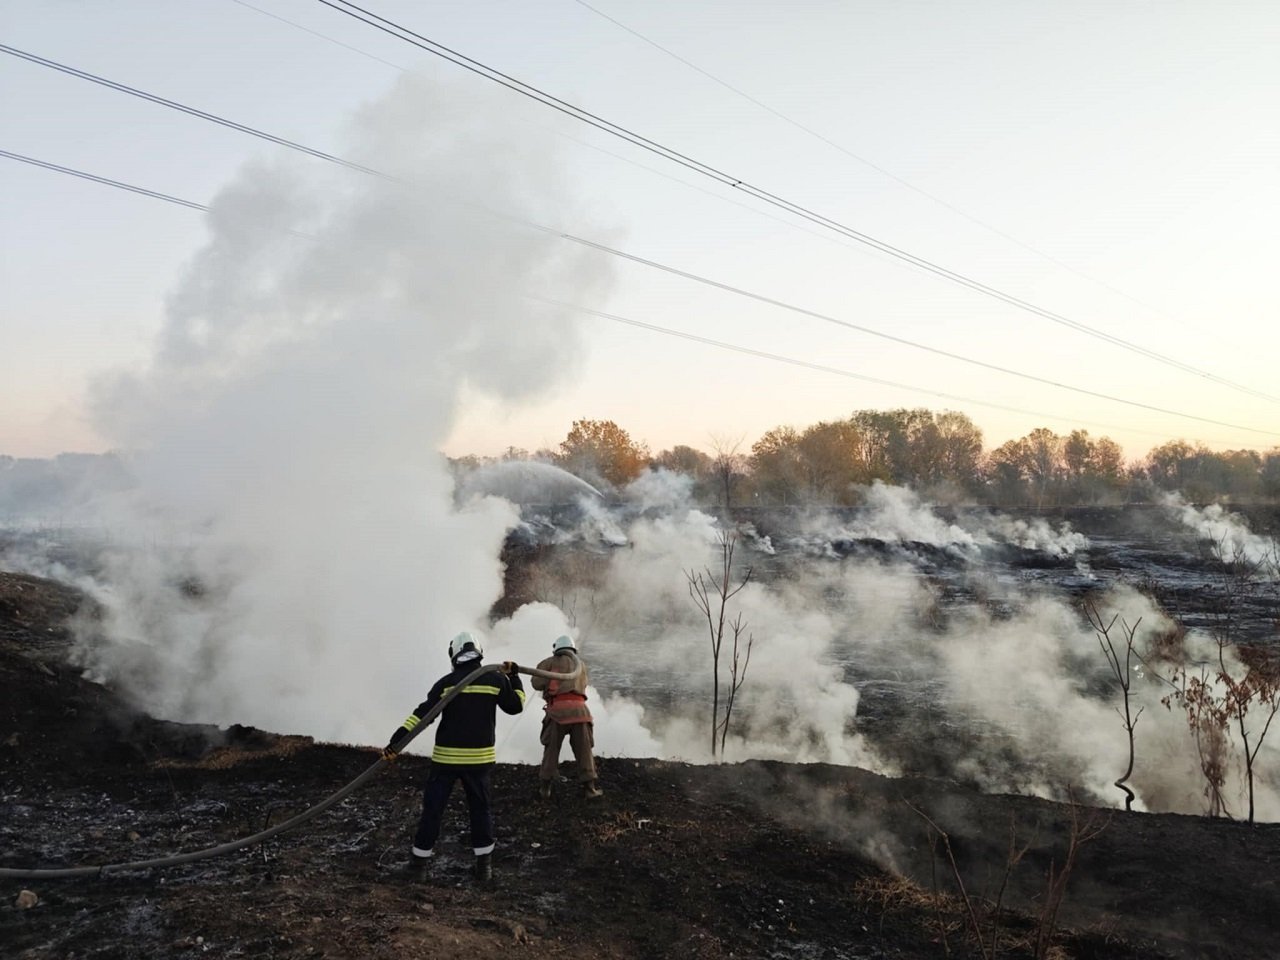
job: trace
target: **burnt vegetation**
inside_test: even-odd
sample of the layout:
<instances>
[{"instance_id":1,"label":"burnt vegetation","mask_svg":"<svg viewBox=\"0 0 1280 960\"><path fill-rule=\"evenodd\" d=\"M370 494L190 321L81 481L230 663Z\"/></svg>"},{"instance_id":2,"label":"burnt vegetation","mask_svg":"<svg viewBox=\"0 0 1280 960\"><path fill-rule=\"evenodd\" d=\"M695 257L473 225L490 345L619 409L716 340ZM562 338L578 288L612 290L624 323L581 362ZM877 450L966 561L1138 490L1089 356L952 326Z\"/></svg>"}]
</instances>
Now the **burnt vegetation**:
<instances>
[{"instance_id":1,"label":"burnt vegetation","mask_svg":"<svg viewBox=\"0 0 1280 960\"><path fill-rule=\"evenodd\" d=\"M0 942L12 957L286 957L525 956L922 958L931 957L1258 957L1272 949L1279 897L1272 881L1280 853L1276 827L1181 816L1105 813L1080 803L985 795L949 781L876 776L854 768L755 762L700 767L655 760L601 759L607 799L592 806L575 798L539 805L533 768L500 764L495 779L499 845L493 884L471 884L463 811L451 810L439 860L424 880L407 881L399 871L426 761L407 756L388 774L301 829L230 856L168 869L71 881L3 881ZM37 578L0 573L0 851L0 867L124 862L226 842L289 816L364 770L374 751L238 727L225 729L160 722L137 713L68 663L68 619L82 614L85 599L69 588Z\"/></svg>"}]
</instances>

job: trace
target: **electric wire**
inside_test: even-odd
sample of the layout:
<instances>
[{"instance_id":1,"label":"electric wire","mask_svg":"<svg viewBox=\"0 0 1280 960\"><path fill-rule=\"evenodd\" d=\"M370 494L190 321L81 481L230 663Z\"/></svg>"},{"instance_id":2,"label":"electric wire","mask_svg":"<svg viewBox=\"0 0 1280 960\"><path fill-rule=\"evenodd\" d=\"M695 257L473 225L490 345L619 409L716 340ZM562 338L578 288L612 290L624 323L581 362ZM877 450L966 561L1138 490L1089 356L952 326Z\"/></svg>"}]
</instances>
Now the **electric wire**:
<instances>
[{"instance_id":1,"label":"electric wire","mask_svg":"<svg viewBox=\"0 0 1280 960\"><path fill-rule=\"evenodd\" d=\"M282 146L334 163L358 172L384 179L391 179L381 171L308 146L161 96L141 90L5 44L0 43L0 52L136 97L222 126Z\"/></svg>"},{"instance_id":2,"label":"electric wire","mask_svg":"<svg viewBox=\"0 0 1280 960\"><path fill-rule=\"evenodd\" d=\"M594 6L584 0L572 1L738 96L786 123L902 186L997 236L1070 273L1167 319L1167 315L1158 308L1108 283L1090 275L1012 235L898 175L751 95Z\"/></svg>"},{"instance_id":3,"label":"electric wire","mask_svg":"<svg viewBox=\"0 0 1280 960\"><path fill-rule=\"evenodd\" d=\"M789 213L818 224L925 271L1036 316L1225 387L1280 404L1280 398L1201 369L1131 341L1076 321L893 245L755 185L568 102L347 0L316 0L323 5L578 120Z\"/></svg>"},{"instance_id":4,"label":"electric wire","mask_svg":"<svg viewBox=\"0 0 1280 960\"><path fill-rule=\"evenodd\" d=\"M384 59L359 48L309 28L297 22L278 15L255 5L244 0L231 0L236 4L282 23L289 25L304 32L367 58L383 64L403 73L410 72L408 68Z\"/></svg>"},{"instance_id":5,"label":"electric wire","mask_svg":"<svg viewBox=\"0 0 1280 960\"><path fill-rule=\"evenodd\" d=\"M990 363L791 305L778 300L627 253L608 246L527 221L489 211L492 215L641 264L742 296L927 352L1042 384L1144 409L1222 426L1270 435L1280 435L1273 432L1235 425L1226 422L1130 400L1018 371L1008 367ZM1 44L1 51L160 105L172 108L320 159L394 183L407 184L404 180L377 170L204 111ZM330 0L319 0L328 5ZM140 187L134 192L144 192Z\"/></svg>"},{"instance_id":6,"label":"electric wire","mask_svg":"<svg viewBox=\"0 0 1280 960\"><path fill-rule=\"evenodd\" d=\"M598 242L559 231L515 216L493 213L495 217L561 239L573 242L606 254L797 314L830 323L902 345L996 372L1076 393L1149 411L1256 434L1280 436L1279 432L1241 425L1116 396L1053 380L934 347L841 319L629 253ZM208 206L36 159L0 149L0 156L107 185L200 210L209 210Z\"/></svg>"},{"instance_id":7,"label":"electric wire","mask_svg":"<svg viewBox=\"0 0 1280 960\"><path fill-rule=\"evenodd\" d=\"M829 365L817 363L745 346L622 316L583 306L549 298L530 296L528 299L656 333L693 342L744 355L905 391L961 403L974 405L1044 420L1078 423L1112 430L1166 437L1166 433L1083 419L1007 405L872 376ZM1211 442L1226 445L1225 441L1216 440Z\"/></svg>"},{"instance_id":8,"label":"electric wire","mask_svg":"<svg viewBox=\"0 0 1280 960\"><path fill-rule=\"evenodd\" d=\"M207 205L166 194L135 185L111 179L6 150L0 149L0 157L17 161L55 172L79 178L189 208L206 212L210 209Z\"/></svg>"}]
</instances>

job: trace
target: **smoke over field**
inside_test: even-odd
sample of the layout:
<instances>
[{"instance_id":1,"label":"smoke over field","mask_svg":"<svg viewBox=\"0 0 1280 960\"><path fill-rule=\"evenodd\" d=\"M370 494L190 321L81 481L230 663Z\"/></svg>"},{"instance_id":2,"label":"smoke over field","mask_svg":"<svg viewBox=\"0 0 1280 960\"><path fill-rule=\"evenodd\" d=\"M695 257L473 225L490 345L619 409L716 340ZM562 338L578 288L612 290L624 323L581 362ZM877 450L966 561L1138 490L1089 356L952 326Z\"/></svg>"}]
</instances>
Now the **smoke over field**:
<instances>
[{"instance_id":1,"label":"smoke over field","mask_svg":"<svg viewBox=\"0 0 1280 960\"><path fill-rule=\"evenodd\" d=\"M725 747L726 757L828 762L964 778L989 789L1114 799L1127 747L1108 668L1079 604L1087 595L1105 618L1132 625L1139 649L1157 648L1189 623L1182 661L1194 667L1215 657L1215 583L1239 566L1196 554L1205 537L1261 571L1231 613L1240 638L1275 637L1274 543L1225 513L1170 503L1161 524L1141 536L1080 531L1046 518L938 511L905 488L869 487L858 510L793 510L718 518L695 507L680 476L650 471L610 502L571 479L572 502L542 513L518 491L552 468L506 468L505 487L456 481L440 451L465 396L478 392L512 404L532 401L572 375L581 345L571 319L537 298L571 288L579 298L607 290L611 279L586 250L477 211L488 207L553 222L576 214L552 149L525 130L513 139L488 105L410 78L355 120L351 153L407 183L254 164L218 195L208 216L209 239L171 292L150 369L97 385L95 411L101 429L126 456L130 480L76 496L80 519L91 518L100 538L73 553L26 541L6 555L6 565L75 581L101 604L104 618L82 637L82 664L160 718L257 727L377 745L446 668L445 643L460 629L487 632L491 657L536 663L560 632L575 634L592 668L601 753L710 760L708 626L690 599L688 576L715 564L718 538L738 536L735 575L755 573L732 603L754 645ZM1160 704L1171 691L1156 669L1134 669L1137 767L1131 783L1145 809L1201 811L1204 787L1185 716ZM537 717L499 730L501 759L534 759ZM1258 817L1280 819L1272 743L1258 757ZM1225 800L1238 811L1242 779L1232 765ZM513 543L524 545L504 574L502 552Z\"/></svg>"}]
</instances>

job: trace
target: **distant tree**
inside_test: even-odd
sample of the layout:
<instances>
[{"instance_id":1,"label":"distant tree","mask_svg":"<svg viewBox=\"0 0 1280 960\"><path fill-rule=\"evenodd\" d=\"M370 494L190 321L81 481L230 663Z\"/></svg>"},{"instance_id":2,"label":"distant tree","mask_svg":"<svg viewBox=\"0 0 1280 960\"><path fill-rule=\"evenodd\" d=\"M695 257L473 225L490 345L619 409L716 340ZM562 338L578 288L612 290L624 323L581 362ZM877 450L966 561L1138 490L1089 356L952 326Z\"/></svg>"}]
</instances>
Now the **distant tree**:
<instances>
[{"instance_id":1,"label":"distant tree","mask_svg":"<svg viewBox=\"0 0 1280 960\"><path fill-rule=\"evenodd\" d=\"M936 416L935 421L938 438L937 459L939 480L952 482L963 489L975 490L980 482L980 470L983 448L983 433L967 415L955 411L944 411Z\"/></svg>"},{"instance_id":2,"label":"distant tree","mask_svg":"<svg viewBox=\"0 0 1280 960\"><path fill-rule=\"evenodd\" d=\"M800 444L800 435L793 427L779 426L768 431L753 444L750 455L750 463L757 490L769 501L785 504L796 502L802 497L805 485L805 466Z\"/></svg>"},{"instance_id":3,"label":"distant tree","mask_svg":"<svg viewBox=\"0 0 1280 960\"><path fill-rule=\"evenodd\" d=\"M1179 439L1166 442L1152 449L1146 457L1146 468L1147 476L1156 487L1162 490L1171 491L1184 489L1191 478L1195 450L1188 442Z\"/></svg>"},{"instance_id":4,"label":"distant tree","mask_svg":"<svg viewBox=\"0 0 1280 960\"><path fill-rule=\"evenodd\" d=\"M1007 441L987 455L984 473L998 503L1019 503L1025 494L1025 487L1029 457L1024 439Z\"/></svg>"},{"instance_id":5,"label":"distant tree","mask_svg":"<svg viewBox=\"0 0 1280 960\"><path fill-rule=\"evenodd\" d=\"M1122 450L1116 442L1107 437L1092 439L1086 430L1075 430L1062 441L1062 463L1066 496L1080 502L1095 502L1126 485Z\"/></svg>"},{"instance_id":6,"label":"distant tree","mask_svg":"<svg viewBox=\"0 0 1280 960\"><path fill-rule=\"evenodd\" d=\"M1055 486L1062 473L1062 453L1063 441L1061 437L1047 428L1035 428L1025 439L1026 464L1028 480L1032 486L1037 506L1044 506L1047 497L1051 496Z\"/></svg>"},{"instance_id":7,"label":"distant tree","mask_svg":"<svg viewBox=\"0 0 1280 960\"><path fill-rule=\"evenodd\" d=\"M578 475L595 474L615 486L622 486L639 476L649 460L648 447L632 440L627 432L611 420L579 420L574 422L565 440L561 442L556 461L562 467Z\"/></svg>"},{"instance_id":8,"label":"distant tree","mask_svg":"<svg viewBox=\"0 0 1280 960\"><path fill-rule=\"evenodd\" d=\"M1259 489L1262 496L1274 499L1280 499L1280 448L1275 448L1266 453L1261 459L1259 474Z\"/></svg>"},{"instance_id":9,"label":"distant tree","mask_svg":"<svg viewBox=\"0 0 1280 960\"><path fill-rule=\"evenodd\" d=\"M691 493L696 502L703 503L716 499L718 493L713 466L712 459L707 453L686 445L678 445L654 456L650 462L650 466L688 477L692 481Z\"/></svg>"},{"instance_id":10,"label":"distant tree","mask_svg":"<svg viewBox=\"0 0 1280 960\"><path fill-rule=\"evenodd\" d=\"M895 411L862 410L854 413L848 424L848 435L851 440L855 458L852 482L869 484L875 480L894 482L895 460L900 460L905 442L902 423Z\"/></svg>"},{"instance_id":11,"label":"distant tree","mask_svg":"<svg viewBox=\"0 0 1280 960\"><path fill-rule=\"evenodd\" d=\"M519 460L530 460L530 455L528 450L512 446L508 446L503 452L499 458L504 461Z\"/></svg>"},{"instance_id":12,"label":"distant tree","mask_svg":"<svg viewBox=\"0 0 1280 960\"><path fill-rule=\"evenodd\" d=\"M711 471L711 457L705 453L687 445L678 445L654 456L651 462L653 466L665 469L671 472L690 476L698 480L705 478Z\"/></svg>"},{"instance_id":13,"label":"distant tree","mask_svg":"<svg viewBox=\"0 0 1280 960\"><path fill-rule=\"evenodd\" d=\"M849 421L815 423L802 433L798 445L801 453L807 490L810 496L830 502L845 503L850 502L850 487L860 479L859 454L860 435L856 427Z\"/></svg>"},{"instance_id":14,"label":"distant tree","mask_svg":"<svg viewBox=\"0 0 1280 960\"><path fill-rule=\"evenodd\" d=\"M713 435L711 443L714 454L711 464L711 471L716 479L726 517L732 508L733 494L740 481L745 478L747 471L746 458L738 452L744 438L731 439Z\"/></svg>"},{"instance_id":15,"label":"distant tree","mask_svg":"<svg viewBox=\"0 0 1280 960\"><path fill-rule=\"evenodd\" d=\"M1091 469L1091 461L1093 449L1093 445L1086 430L1075 430L1062 442L1062 456L1065 469L1068 479L1078 483L1088 475Z\"/></svg>"}]
</instances>

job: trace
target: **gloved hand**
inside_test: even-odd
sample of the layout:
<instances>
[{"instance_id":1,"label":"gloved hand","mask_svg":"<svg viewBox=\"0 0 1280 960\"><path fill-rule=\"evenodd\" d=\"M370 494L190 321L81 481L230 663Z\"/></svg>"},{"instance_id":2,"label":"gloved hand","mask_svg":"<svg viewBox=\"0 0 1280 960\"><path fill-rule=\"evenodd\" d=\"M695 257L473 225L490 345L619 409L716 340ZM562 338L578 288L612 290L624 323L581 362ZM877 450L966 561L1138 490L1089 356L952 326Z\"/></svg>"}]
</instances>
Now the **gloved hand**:
<instances>
[{"instance_id":1,"label":"gloved hand","mask_svg":"<svg viewBox=\"0 0 1280 960\"><path fill-rule=\"evenodd\" d=\"M394 762L398 757L398 752L389 746L383 749L381 755L380 759L387 762Z\"/></svg>"},{"instance_id":2,"label":"gloved hand","mask_svg":"<svg viewBox=\"0 0 1280 960\"><path fill-rule=\"evenodd\" d=\"M514 674L518 672L518 665L513 661L508 660L503 662L501 668L501 672L506 675Z\"/></svg>"}]
</instances>

